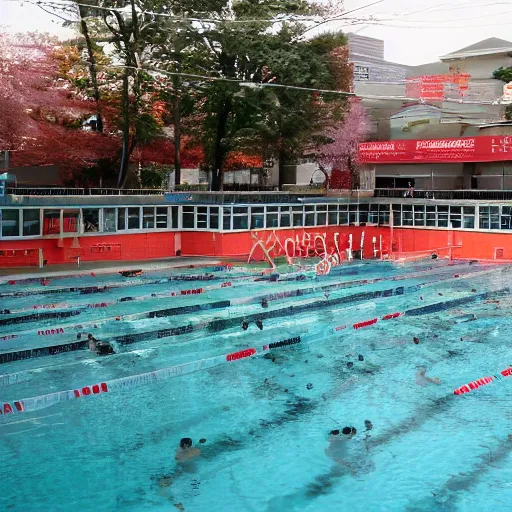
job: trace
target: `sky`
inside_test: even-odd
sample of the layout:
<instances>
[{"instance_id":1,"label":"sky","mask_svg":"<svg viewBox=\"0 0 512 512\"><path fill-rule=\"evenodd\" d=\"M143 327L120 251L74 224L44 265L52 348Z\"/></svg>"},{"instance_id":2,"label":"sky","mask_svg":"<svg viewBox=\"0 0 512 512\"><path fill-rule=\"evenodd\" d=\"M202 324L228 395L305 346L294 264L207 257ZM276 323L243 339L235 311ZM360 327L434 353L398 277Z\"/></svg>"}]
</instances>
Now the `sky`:
<instances>
[{"instance_id":1,"label":"sky","mask_svg":"<svg viewBox=\"0 0 512 512\"><path fill-rule=\"evenodd\" d=\"M434 0L383 0L376 4L347 15L346 20L324 25L327 29L341 29L346 32L356 32L361 35L382 39L385 43L385 58L389 61L411 65L416 65L437 61L439 57L487 38L496 37L507 40L512 40L512 2L508 0L454 0L450 1ZM10 0L0 0L0 30L21 31L35 31L48 32L63 36L70 35L70 30L62 28L62 21L44 12L36 5ZM343 4L345 12L379 1L377 0L345 0ZM377 24L373 21L351 25L358 20L348 19L356 17L366 19L371 16L378 20Z\"/></svg>"}]
</instances>

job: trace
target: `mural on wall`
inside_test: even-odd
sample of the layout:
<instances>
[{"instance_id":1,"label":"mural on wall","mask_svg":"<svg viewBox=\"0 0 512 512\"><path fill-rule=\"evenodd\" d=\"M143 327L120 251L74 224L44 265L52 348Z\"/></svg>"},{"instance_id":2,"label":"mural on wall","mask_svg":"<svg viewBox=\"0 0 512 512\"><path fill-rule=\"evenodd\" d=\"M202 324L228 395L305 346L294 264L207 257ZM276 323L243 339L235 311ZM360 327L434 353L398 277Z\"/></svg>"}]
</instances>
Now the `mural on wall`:
<instances>
[{"instance_id":1,"label":"mural on wall","mask_svg":"<svg viewBox=\"0 0 512 512\"><path fill-rule=\"evenodd\" d=\"M353 252L353 234L336 232L331 235L325 233L310 233L305 231L292 237L280 238L274 229L266 239L260 237L258 232L251 232L253 243L248 259L248 263L254 258L255 252L258 248L262 251L264 260L268 262L272 269L276 269L275 259L279 257L285 257L289 265L300 265L296 261L309 258L321 258L313 267L317 275L327 275L335 267L341 265L343 261L352 261L354 257ZM372 253L375 259L379 253L382 254L382 236L381 236L378 250L376 237L371 238L373 246ZM362 231L361 236L359 254L362 259L364 251L365 232Z\"/></svg>"}]
</instances>

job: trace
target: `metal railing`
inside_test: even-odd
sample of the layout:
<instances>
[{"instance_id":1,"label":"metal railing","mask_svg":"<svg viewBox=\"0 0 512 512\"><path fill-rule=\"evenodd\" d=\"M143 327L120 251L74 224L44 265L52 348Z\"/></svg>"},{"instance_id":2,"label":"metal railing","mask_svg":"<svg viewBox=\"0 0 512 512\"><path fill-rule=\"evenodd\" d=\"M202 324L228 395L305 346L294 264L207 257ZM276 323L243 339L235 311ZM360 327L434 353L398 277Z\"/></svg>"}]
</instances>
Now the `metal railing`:
<instances>
[{"instance_id":1,"label":"metal railing","mask_svg":"<svg viewBox=\"0 0 512 512\"><path fill-rule=\"evenodd\" d=\"M106 188L75 188L53 187L42 188L34 187L7 187L6 194L11 195L38 196L73 196L96 195L101 195L105 196L112 195L162 195L167 191L160 189L128 189Z\"/></svg>"},{"instance_id":2,"label":"metal railing","mask_svg":"<svg viewBox=\"0 0 512 512\"><path fill-rule=\"evenodd\" d=\"M512 190L477 190L473 189L463 190L422 190L414 189L412 199L450 200L512 200ZM374 189L374 197L387 198L411 198L409 187L402 189Z\"/></svg>"}]
</instances>

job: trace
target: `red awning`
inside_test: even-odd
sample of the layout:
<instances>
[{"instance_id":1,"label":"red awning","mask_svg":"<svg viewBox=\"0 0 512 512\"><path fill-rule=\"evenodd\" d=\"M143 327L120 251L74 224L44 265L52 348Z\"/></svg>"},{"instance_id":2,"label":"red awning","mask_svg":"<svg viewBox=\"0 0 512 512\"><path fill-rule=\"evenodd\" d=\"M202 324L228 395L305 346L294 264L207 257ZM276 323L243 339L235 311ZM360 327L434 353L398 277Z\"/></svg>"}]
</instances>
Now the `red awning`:
<instances>
[{"instance_id":1,"label":"red awning","mask_svg":"<svg viewBox=\"0 0 512 512\"><path fill-rule=\"evenodd\" d=\"M359 162L365 164L424 163L487 162L512 160L512 136L480 136L451 139L411 140L399 140L359 143Z\"/></svg>"}]
</instances>

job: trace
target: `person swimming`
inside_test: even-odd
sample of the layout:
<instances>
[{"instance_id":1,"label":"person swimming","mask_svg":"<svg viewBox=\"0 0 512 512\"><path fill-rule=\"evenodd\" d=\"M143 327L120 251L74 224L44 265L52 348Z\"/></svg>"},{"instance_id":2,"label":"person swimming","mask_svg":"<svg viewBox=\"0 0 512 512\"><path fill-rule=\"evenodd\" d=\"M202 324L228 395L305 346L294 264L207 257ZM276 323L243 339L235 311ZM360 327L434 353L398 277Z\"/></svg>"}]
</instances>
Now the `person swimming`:
<instances>
[{"instance_id":1,"label":"person swimming","mask_svg":"<svg viewBox=\"0 0 512 512\"><path fill-rule=\"evenodd\" d=\"M261 320L260 319L256 319L258 320L255 320L255 323L257 327L261 330L263 330L263 324Z\"/></svg>"},{"instance_id":2,"label":"person swimming","mask_svg":"<svg viewBox=\"0 0 512 512\"><path fill-rule=\"evenodd\" d=\"M438 385L441 382L439 378L435 377L427 377L426 374L426 368L422 367L421 367L417 373L416 376L416 383L419 385L423 386L430 383L430 384L434 384Z\"/></svg>"},{"instance_id":3,"label":"person swimming","mask_svg":"<svg viewBox=\"0 0 512 512\"><path fill-rule=\"evenodd\" d=\"M268 303L267 299L263 298L265 299L262 299L261 304L262 308L268 308Z\"/></svg>"},{"instance_id":4,"label":"person swimming","mask_svg":"<svg viewBox=\"0 0 512 512\"><path fill-rule=\"evenodd\" d=\"M98 341L92 334L88 334L89 351L96 352L97 355L110 355L116 353L113 347L109 342L103 341Z\"/></svg>"},{"instance_id":5,"label":"person swimming","mask_svg":"<svg viewBox=\"0 0 512 512\"><path fill-rule=\"evenodd\" d=\"M200 449L192 446L192 438L182 438L178 449L175 454L175 460L183 467L191 468L191 464L201 453Z\"/></svg>"},{"instance_id":6,"label":"person swimming","mask_svg":"<svg viewBox=\"0 0 512 512\"><path fill-rule=\"evenodd\" d=\"M325 450L325 454L335 462L344 465L348 465L345 460L345 459L348 454L347 443L357 432L355 427L346 426L341 431L337 429L331 431L329 437L329 445Z\"/></svg>"},{"instance_id":7,"label":"person swimming","mask_svg":"<svg viewBox=\"0 0 512 512\"><path fill-rule=\"evenodd\" d=\"M249 325L247 321L245 320L243 320L242 323L242 328L245 332L248 329Z\"/></svg>"}]
</instances>

